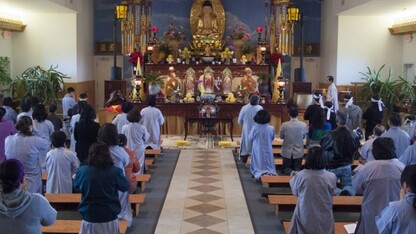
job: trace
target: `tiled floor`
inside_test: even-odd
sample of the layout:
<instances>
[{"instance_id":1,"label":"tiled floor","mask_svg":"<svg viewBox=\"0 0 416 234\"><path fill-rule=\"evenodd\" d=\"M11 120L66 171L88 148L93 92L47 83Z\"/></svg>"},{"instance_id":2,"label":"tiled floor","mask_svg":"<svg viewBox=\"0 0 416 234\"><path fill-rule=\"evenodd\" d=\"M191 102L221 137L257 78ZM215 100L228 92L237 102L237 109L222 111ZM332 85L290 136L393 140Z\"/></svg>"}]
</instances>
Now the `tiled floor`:
<instances>
[{"instance_id":1,"label":"tiled floor","mask_svg":"<svg viewBox=\"0 0 416 234\"><path fill-rule=\"evenodd\" d=\"M171 183L158 224L156 229L156 233L188 233L195 234L202 233L206 234L217 233L254 233L249 214L231 149L215 149L211 150L182 150Z\"/></svg>"}]
</instances>

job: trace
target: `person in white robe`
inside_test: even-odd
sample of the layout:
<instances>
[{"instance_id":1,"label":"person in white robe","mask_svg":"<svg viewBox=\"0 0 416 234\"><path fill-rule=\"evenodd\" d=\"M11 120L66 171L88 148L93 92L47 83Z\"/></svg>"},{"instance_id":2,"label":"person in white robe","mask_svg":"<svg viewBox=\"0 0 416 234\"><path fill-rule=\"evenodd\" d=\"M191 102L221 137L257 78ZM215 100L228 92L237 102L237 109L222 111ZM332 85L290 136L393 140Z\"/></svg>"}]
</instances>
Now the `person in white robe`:
<instances>
[{"instance_id":1,"label":"person in white robe","mask_svg":"<svg viewBox=\"0 0 416 234\"><path fill-rule=\"evenodd\" d=\"M71 117L70 126L71 137L70 140L70 150L74 152L76 152L75 149L76 145L76 141L74 136L74 132L76 123L78 123L80 119L81 115L78 113Z\"/></svg>"},{"instance_id":2,"label":"person in white robe","mask_svg":"<svg viewBox=\"0 0 416 234\"><path fill-rule=\"evenodd\" d=\"M274 129L269 123L271 118L269 114L265 110L261 110L257 112L254 118L255 123L248 137L250 144L253 144L251 155L251 159L250 170L255 179L258 180L260 179L261 175L277 175L274 160L274 156L272 150L272 142L274 138Z\"/></svg>"},{"instance_id":3,"label":"person in white robe","mask_svg":"<svg viewBox=\"0 0 416 234\"><path fill-rule=\"evenodd\" d=\"M363 195L363 200L361 210L360 220L356 228L355 233L361 234L370 233L377 233L377 227L375 222L375 218L390 202L399 200L401 186L400 179L404 166L396 157L395 153L393 140L391 138L379 137L373 143L373 155L376 160L368 162L353 176L353 187L357 195Z\"/></svg>"},{"instance_id":4,"label":"person in white robe","mask_svg":"<svg viewBox=\"0 0 416 234\"><path fill-rule=\"evenodd\" d=\"M399 160L401 162L405 165L407 165L416 164L416 145L415 143L412 145L408 146L401 156ZM414 140L416 140L416 136L415 135Z\"/></svg>"},{"instance_id":5,"label":"person in white robe","mask_svg":"<svg viewBox=\"0 0 416 234\"><path fill-rule=\"evenodd\" d=\"M149 139L149 134L144 126L139 123L141 119L140 110L133 110L128 113L127 118L130 123L122 128L122 132L127 138L127 147L131 150L135 151L137 157L140 165L140 171L136 174L144 174L145 170L145 142Z\"/></svg>"},{"instance_id":6,"label":"person in white robe","mask_svg":"<svg viewBox=\"0 0 416 234\"><path fill-rule=\"evenodd\" d=\"M36 130L47 138L50 139L51 134L54 132L54 127L51 121L47 120L47 114L45 106L42 104L37 104L33 109L32 117L34 124ZM48 148L40 153L41 157L41 166L42 172L46 172L46 156L48 152Z\"/></svg>"},{"instance_id":7,"label":"person in white robe","mask_svg":"<svg viewBox=\"0 0 416 234\"><path fill-rule=\"evenodd\" d=\"M59 131L55 131L51 137L51 141L54 148L49 151L46 157L46 165L48 174L48 178L46 184L46 193L72 193L72 177L75 173L80 163L74 152L71 151L65 148L66 136L65 132Z\"/></svg>"},{"instance_id":8,"label":"person in white robe","mask_svg":"<svg viewBox=\"0 0 416 234\"><path fill-rule=\"evenodd\" d=\"M373 131L373 135L365 142L361 148L360 153L360 161L363 165L364 164L368 161L372 161L375 160L372 153L372 147L374 140L381 136L385 131L385 127L383 125L379 124L378 124L374 127Z\"/></svg>"},{"instance_id":9,"label":"person in white robe","mask_svg":"<svg viewBox=\"0 0 416 234\"><path fill-rule=\"evenodd\" d=\"M328 88L326 97L326 101L331 101L333 105L334 111L335 113L339 108L338 97L338 93L337 88L334 83L334 77L332 76L327 76L327 80Z\"/></svg>"},{"instance_id":10,"label":"person in white robe","mask_svg":"<svg viewBox=\"0 0 416 234\"><path fill-rule=\"evenodd\" d=\"M393 139L397 158L401 159L400 158L403 153L410 144L410 136L404 131L400 128L401 122L401 118L400 114L396 112L392 112L389 116L388 124L390 128L384 133L380 136L383 137L388 137L392 139Z\"/></svg>"},{"instance_id":11,"label":"person in white robe","mask_svg":"<svg viewBox=\"0 0 416 234\"><path fill-rule=\"evenodd\" d=\"M149 96L147 104L148 106L142 109L140 113L142 117L141 122L142 125L146 127L148 134L149 132L149 137L146 141L145 144L145 148L149 147L153 149L160 149L161 136L160 131L160 126L164 124L164 118L161 112L158 108L155 107L156 103L156 99L155 95L150 95L152 96Z\"/></svg>"},{"instance_id":12,"label":"person in white robe","mask_svg":"<svg viewBox=\"0 0 416 234\"><path fill-rule=\"evenodd\" d=\"M112 123L116 125L118 133L121 134L122 128L125 125L129 123L129 122L127 119L127 113L133 109L133 105L132 103L127 101L123 103L121 108L123 113L118 114L113 120Z\"/></svg>"},{"instance_id":13,"label":"person in white robe","mask_svg":"<svg viewBox=\"0 0 416 234\"><path fill-rule=\"evenodd\" d=\"M98 135L98 141L101 141L105 143L109 146L110 153L113 160L114 166L119 168L123 170L123 175L125 175L124 168L129 164L130 158L126 151L120 146L119 137L117 132L117 128L114 124L110 123L104 123L100 128ZM132 213L131 206L129 198L129 192L127 191L123 192L119 191L118 193L120 201L121 206L121 210L118 216L119 219L127 220L129 227L132 222Z\"/></svg>"},{"instance_id":14,"label":"person in white robe","mask_svg":"<svg viewBox=\"0 0 416 234\"><path fill-rule=\"evenodd\" d=\"M314 146L309 149L306 158L305 169L295 174L293 178L290 179L290 185L293 195L298 197L298 199L288 233L294 234L299 233L334 233L334 220L332 208L333 200L333 196L336 187L337 177L332 173L324 170L328 160L324 154L322 154L322 149L318 146Z\"/></svg>"},{"instance_id":15,"label":"person in white robe","mask_svg":"<svg viewBox=\"0 0 416 234\"><path fill-rule=\"evenodd\" d=\"M41 164L40 166L40 152L50 148L49 138L39 134L36 129L33 128L33 122L31 118L27 116L22 116L16 125L18 133L7 137L5 140L5 153L6 159L18 159L24 165L25 177L24 183L25 185L26 191L33 193L41 193L42 191Z\"/></svg>"},{"instance_id":16,"label":"person in white robe","mask_svg":"<svg viewBox=\"0 0 416 234\"><path fill-rule=\"evenodd\" d=\"M63 97L62 102L63 117L64 119L68 117L69 117L68 112L68 110L72 109L72 107L76 104L75 97L75 89L72 87L68 87L67 90L67 94Z\"/></svg>"},{"instance_id":17,"label":"person in white robe","mask_svg":"<svg viewBox=\"0 0 416 234\"><path fill-rule=\"evenodd\" d=\"M250 103L244 105L240 111L238 118L238 124L243 125L242 130L240 146L240 151L239 160L243 159L243 162L245 162L252 151L252 146L248 138L248 136L254 124L254 120L253 119L255 115L256 115L258 111L264 109L259 105L258 104L260 99L258 95L252 95L250 98Z\"/></svg>"},{"instance_id":18,"label":"person in white robe","mask_svg":"<svg viewBox=\"0 0 416 234\"><path fill-rule=\"evenodd\" d=\"M401 176L402 189L401 192L401 201L396 201L390 202L388 206L376 217L376 224L378 229L378 233L383 234L388 234L392 233L396 234L409 233L414 233L416 230L416 165L410 165L405 167Z\"/></svg>"}]
</instances>

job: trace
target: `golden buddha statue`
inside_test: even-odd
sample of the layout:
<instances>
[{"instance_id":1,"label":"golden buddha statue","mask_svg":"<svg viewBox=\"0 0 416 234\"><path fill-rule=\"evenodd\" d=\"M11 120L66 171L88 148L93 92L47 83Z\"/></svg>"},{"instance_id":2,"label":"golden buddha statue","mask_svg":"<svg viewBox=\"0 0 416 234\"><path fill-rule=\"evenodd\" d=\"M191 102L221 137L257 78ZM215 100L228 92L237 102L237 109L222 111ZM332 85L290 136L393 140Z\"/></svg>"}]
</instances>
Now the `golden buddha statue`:
<instances>
[{"instance_id":1,"label":"golden buddha statue","mask_svg":"<svg viewBox=\"0 0 416 234\"><path fill-rule=\"evenodd\" d=\"M214 55L214 52L217 51L222 50L223 42L222 38L224 33L225 27L225 15L223 6L220 0L195 0L192 6L191 11L190 21L191 27L192 41L191 45L192 49L200 51L202 55L209 56ZM208 50L209 54L206 54Z\"/></svg>"},{"instance_id":2,"label":"golden buddha statue","mask_svg":"<svg viewBox=\"0 0 416 234\"><path fill-rule=\"evenodd\" d=\"M255 79L253 77L252 70L248 67L244 69L245 74L243 78L241 80L241 84L242 92L245 94L252 94L256 92L257 90L257 83Z\"/></svg>"}]
</instances>

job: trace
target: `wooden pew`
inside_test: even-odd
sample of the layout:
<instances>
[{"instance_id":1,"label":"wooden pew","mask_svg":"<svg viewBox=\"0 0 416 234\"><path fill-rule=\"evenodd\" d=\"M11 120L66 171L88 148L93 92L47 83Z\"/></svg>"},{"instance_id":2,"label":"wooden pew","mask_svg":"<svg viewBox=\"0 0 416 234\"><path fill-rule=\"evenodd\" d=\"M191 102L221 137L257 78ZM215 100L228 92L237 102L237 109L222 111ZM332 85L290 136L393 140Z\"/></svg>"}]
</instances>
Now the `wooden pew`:
<instances>
[{"instance_id":1,"label":"wooden pew","mask_svg":"<svg viewBox=\"0 0 416 234\"><path fill-rule=\"evenodd\" d=\"M275 205L275 212L276 216L278 215L280 206L296 206L297 201L297 197L296 196L286 195L270 195L269 194L268 199L269 204ZM350 207L353 206L357 207L361 207L361 205L363 197L361 196L334 196L333 199L333 207L338 206L346 206Z\"/></svg>"},{"instance_id":2,"label":"wooden pew","mask_svg":"<svg viewBox=\"0 0 416 234\"><path fill-rule=\"evenodd\" d=\"M285 187L289 187L289 182L292 177L293 176L282 176L278 175L280 176L261 176L261 182L263 183L263 187L268 188L269 186L269 184L277 184Z\"/></svg>"},{"instance_id":3,"label":"wooden pew","mask_svg":"<svg viewBox=\"0 0 416 234\"><path fill-rule=\"evenodd\" d=\"M279 155L280 156L282 152L282 148L278 147L280 148L273 148L272 151L274 155ZM308 149L304 149L304 154L305 156L308 152Z\"/></svg>"},{"instance_id":4,"label":"wooden pew","mask_svg":"<svg viewBox=\"0 0 416 234\"><path fill-rule=\"evenodd\" d=\"M276 167L277 166L282 166L283 164L283 159L280 157L274 159ZM352 164L351 163L352 169L353 169L357 167L360 163L359 164L359 160L354 160ZM246 164L246 165L248 168L251 162L251 157L252 156L248 157ZM305 159L302 160L302 165L306 164L305 163Z\"/></svg>"},{"instance_id":5,"label":"wooden pew","mask_svg":"<svg viewBox=\"0 0 416 234\"><path fill-rule=\"evenodd\" d=\"M55 203L56 204L66 204L64 203L71 204L76 204L80 203L81 199L81 193L74 193L70 194L70 193L57 194L49 193L45 193L45 197L51 204ZM136 217L139 213L140 207L140 205L144 203L145 194L129 194L130 203L135 206L134 207Z\"/></svg>"},{"instance_id":6,"label":"wooden pew","mask_svg":"<svg viewBox=\"0 0 416 234\"><path fill-rule=\"evenodd\" d=\"M154 164L154 160L152 159L145 159L145 164L147 168L153 167L151 166Z\"/></svg>"},{"instance_id":7,"label":"wooden pew","mask_svg":"<svg viewBox=\"0 0 416 234\"><path fill-rule=\"evenodd\" d=\"M136 175L136 181L139 183L141 183L141 187L140 185L142 191L144 191L146 186L146 183L150 181L151 175L149 174L138 174L140 175Z\"/></svg>"},{"instance_id":8,"label":"wooden pew","mask_svg":"<svg viewBox=\"0 0 416 234\"><path fill-rule=\"evenodd\" d=\"M82 221L80 220L56 220L54 224L49 226L42 226L41 229L42 233L60 233L73 234L77 234L79 233ZM125 234L127 229L128 224L127 221L121 220L123 221L119 221L119 226L120 234Z\"/></svg>"},{"instance_id":9,"label":"wooden pew","mask_svg":"<svg viewBox=\"0 0 416 234\"><path fill-rule=\"evenodd\" d=\"M352 223L342 222L335 222L334 225L334 233L339 234L348 234L344 227L344 225L350 224ZM289 230L289 229L291 222L285 221L283 223L286 234Z\"/></svg>"},{"instance_id":10,"label":"wooden pew","mask_svg":"<svg viewBox=\"0 0 416 234\"><path fill-rule=\"evenodd\" d=\"M145 152L145 157L152 157L156 158L161 155L161 150L159 149L146 149Z\"/></svg>"}]
</instances>

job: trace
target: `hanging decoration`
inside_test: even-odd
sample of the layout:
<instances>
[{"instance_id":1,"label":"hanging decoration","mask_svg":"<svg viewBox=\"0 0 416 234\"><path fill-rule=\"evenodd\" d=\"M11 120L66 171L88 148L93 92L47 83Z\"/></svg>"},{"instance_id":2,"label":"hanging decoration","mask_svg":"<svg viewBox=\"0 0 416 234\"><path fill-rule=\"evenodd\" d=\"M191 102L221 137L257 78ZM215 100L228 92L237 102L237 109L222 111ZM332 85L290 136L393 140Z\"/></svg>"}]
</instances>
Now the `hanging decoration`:
<instances>
[{"instance_id":1,"label":"hanging decoration","mask_svg":"<svg viewBox=\"0 0 416 234\"><path fill-rule=\"evenodd\" d=\"M147 44L150 40L152 35L151 30L152 2L151 0L143 0L139 1L135 0L126 0L121 3L128 5L128 13L127 20L123 21L121 27L122 41L121 39L122 47L122 54L129 54L135 51L139 51L143 54L146 52Z\"/></svg>"}]
</instances>

